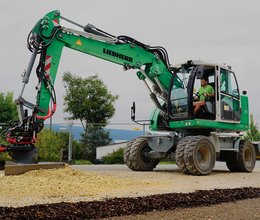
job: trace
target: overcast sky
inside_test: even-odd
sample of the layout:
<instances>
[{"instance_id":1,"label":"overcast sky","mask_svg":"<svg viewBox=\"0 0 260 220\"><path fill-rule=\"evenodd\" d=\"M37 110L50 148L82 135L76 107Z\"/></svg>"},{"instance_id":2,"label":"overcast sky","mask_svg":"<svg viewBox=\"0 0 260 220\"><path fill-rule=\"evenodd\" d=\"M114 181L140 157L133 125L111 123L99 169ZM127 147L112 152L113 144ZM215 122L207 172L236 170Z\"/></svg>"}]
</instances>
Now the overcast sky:
<instances>
[{"instance_id":1,"label":"overcast sky","mask_svg":"<svg viewBox=\"0 0 260 220\"><path fill-rule=\"evenodd\" d=\"M13 91L16 98L22 89L21 74L27 66L31 55L26 46L26 39L29 32L36 22L48 12L56 9L60 10L62 15L83 25L89 23L114 35L128 35L146 44L166 47L169 54L171 64L177 64L192 59L199 59L217 63L224 63L231 65L237 76L241 91L247 90L250 101L250 110L254 115L256 121L260 124L260 35L260 1L254 0L247 1L235 0L178 0L163 0L159 1L147 0L133 0L129 1L119 0L97 0L65 1L58 0L52 1L22 0L0 0L0 26L1 30L0 39L1 81L0 88L1 92ZM136 76L134 71L124 72L121 66L68 49L64 49L58 72L58 76L56 80L56 91L58 99L58 109L53 118L53 122L63 122L66 115L63 111L63 97L65 93L61 79L64 72L69 71L80 76L85 77L96 74L103 80L113 94L118 94L119 98L116 103L116 115L111 119L111 123L130 123L130 108L133 101L137 103L137 119L149 119L151 110L154 106L149 97L149 93L143 83ZM25 98L33 102L36 95L35 87L36 83L36 77L33 71L29 84L26 88Z\"/></svg>"}]
</instances>

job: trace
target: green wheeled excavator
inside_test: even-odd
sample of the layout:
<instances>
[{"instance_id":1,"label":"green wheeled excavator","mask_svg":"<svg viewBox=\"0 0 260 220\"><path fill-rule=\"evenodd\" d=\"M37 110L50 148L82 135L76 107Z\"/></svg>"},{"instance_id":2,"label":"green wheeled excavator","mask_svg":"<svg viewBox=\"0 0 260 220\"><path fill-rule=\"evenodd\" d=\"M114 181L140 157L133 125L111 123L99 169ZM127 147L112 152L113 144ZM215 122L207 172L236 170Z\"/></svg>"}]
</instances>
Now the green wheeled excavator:
<instances>
[{"instance_id":1,"label":"green wheeled excavator","mask_svg":"<svg viewBox=\"0 0 260 220\"><path fill-rule=\"evenodd\" d=\"M30 163L34 161L37 154L34 144L38 133L42 130L45 120L53 115L56 109L56 99L54 85L63 48L65 47L109 61L122 66L124 70L134 69L137 73L137 77L142 80L150 92L150 96L156 107L151 114L150 123L150 130L159 131L152 135L145 135L129 142L125 149L124 160L129 168L136 171L149 171L154 169L161 159L168 158L175 159L180 170L184 173L198 175L207 175L213 170L216 160L225 161L230 171L252 172L255 165L256 151L252 142L241 140L241 132L249 130L249 121L248 98L245 91L241 93L235 75L230 66L216 64L194 60L190 60L179 65L170 65L167 51L162 46L151 46L140 42L128 36L114 36L101 30L90 24L83 26L62 16L59 11L55 10L47 14L37 22L28 37L28 48L32 53L31 58L23 78L23 87L20 95L16 101L19 111L20 121L11 126L6 133L6 138L9 143L8 147L1 144L0 152L8 152L17 161L23 163ZM35 71L38 79L37 92L37 98L35 103L28 102L22 96L37 56L39 61ZM206 94L198 113L194 112L195 99L199 90L201 79L206 79L214 92L210 97ZM77 26L81 31L61 26L62 20ZM135 107L132 106L132 119L135 120Z\"/></svg>"}]
</instances>

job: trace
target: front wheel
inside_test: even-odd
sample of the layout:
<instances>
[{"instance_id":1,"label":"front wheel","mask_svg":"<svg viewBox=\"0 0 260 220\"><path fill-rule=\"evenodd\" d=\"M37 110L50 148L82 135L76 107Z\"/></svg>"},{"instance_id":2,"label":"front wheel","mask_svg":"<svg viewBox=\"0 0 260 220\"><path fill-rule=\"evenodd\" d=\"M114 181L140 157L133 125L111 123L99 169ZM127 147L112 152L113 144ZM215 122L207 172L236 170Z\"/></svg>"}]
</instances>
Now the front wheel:
<instances>
[{"instance_id":1,"label":"front wheel","mask_svg":"<svg viewBox=\"0 0 260 220\"><path fill-rule=\"evenodd\" d=\"M195 136L190 139L184 150L184 160L188 173L195 175L206 175L212 172L213 168L214 168L216 159L216 155L215 148L211 142L207 137L203 136Z\"/></svg>"},{"instance_id":2,"label":"front wheel","mask_svg":"<svg viewBox=\"0 0 260 220\"><path fill-rule=\"evenodd\" d=\"M187 172L188 174L188 168L187 170L186 165L184 159L184 151L186 147L189 144L191 137L187 136L189 137L185 137L180 141L179 142L176 148L175 154L175 158L176 164L181 172L186 174Z\"/></svg>"},{"instance_id":3,"label":"front wheel","mask_svg":"<svg viewBox=\"0 0 260 220\"><path fill-rule=\"evenodd\" d=\"M126 163L129 168L135 171L150 171L154 169L156 167L160 160L154 160L147 157L147 153L151 151L151 148L149 147L147 138L139 138L137 139L131 143L131 146L128 146L125 152L125 161L127 161L127 163Z\"/></svg>"}]
</instances>

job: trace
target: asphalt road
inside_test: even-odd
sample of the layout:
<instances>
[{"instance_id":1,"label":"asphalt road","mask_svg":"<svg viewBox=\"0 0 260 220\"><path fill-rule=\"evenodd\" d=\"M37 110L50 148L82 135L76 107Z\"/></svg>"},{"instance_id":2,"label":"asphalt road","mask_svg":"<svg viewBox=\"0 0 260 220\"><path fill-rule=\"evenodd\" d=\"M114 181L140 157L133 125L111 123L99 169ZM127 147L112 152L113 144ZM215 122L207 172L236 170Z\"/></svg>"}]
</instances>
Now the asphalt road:
<instances>
[{"instance_id":1,"label":"asphalt road","mask_svg":"<svg viewBox=\"0 0 260 220\"><path fill-rule=\"evenodd\" d=\"M117 164L115 165L72 165L73 168L84 171L118 171L133 172L125 165ZM177 165L173 164L160 164L153 170L156 171L173 171L178 172L178 168ZM215 168L214 168L213 172L218 171L228 171L225 162L216 162ZM260 170L260 160L258 160L257 162L256 160L255 170ZM3 176L4 171L2 170L0 170L0 174L2 174Z\"/></svg>"},{"instance_id":2,"label":"asphalt road","mask_svg":"<svg viewBox=\"0 0 260 220\"><path fill-rule=\"evenodd\" d=\"M255 187L260 187L260 161L257 161L255 169L252 173L234 172L230 172L227 168L225 162L217 162L213 171L210 175L202 176L186 175L179 172L178 167L173 164L167 165L163 164L159 164L154 171L146 172L136 172L131 170L125 165L86 165L74 166L72 167L87 173L91 172L103 176L112 176L118 179L122 179L134 181L144 181L152 186L158 184L153 189L141 184L134 190L128 189L120 196L141 196L154 194L173 193L184 193L193 192L197 190L225 189L232 188Z\"/></svg>"},{"instance_id":3,"label":"asphalt road","mask_svg":"<svg viewBox=\"0 0 260 220\"><path fill-rule=\"evenodd\" d=\"M132 172L126 165L122 165L116 164L118 165L74 165L71 167L84 171L121 171ZM178 172L178 168L177 165L173 164L160 164L153 170L156 171L174 171ZM213 172L220 171L229 171L227 167L226 166L225 162L216 162ZM256 160L255 170L259 170L260 168L260 160L258 160L257 162Z\"/></svg>"}]
</instances>

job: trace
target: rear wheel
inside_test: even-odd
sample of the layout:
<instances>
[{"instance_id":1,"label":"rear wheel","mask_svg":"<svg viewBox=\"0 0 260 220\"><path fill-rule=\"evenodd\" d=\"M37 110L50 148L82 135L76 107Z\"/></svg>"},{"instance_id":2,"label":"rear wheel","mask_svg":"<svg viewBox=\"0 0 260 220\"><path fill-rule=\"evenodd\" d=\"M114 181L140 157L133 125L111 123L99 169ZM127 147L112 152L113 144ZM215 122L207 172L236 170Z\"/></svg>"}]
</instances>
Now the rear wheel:
<instances>
[{"instance_id":1,"label":"rear wheel","mask_svg":"<svg viewBox=\"0 0 260 220\"><path fill-rule=\"evenodd\" d=\"M238 171L237 158L237 153L232 152L231 155L230 154L226 161L226 164L228 168L231 172L236 172Z\"/></svg>"},{"instance_id":2,"label":"rear wheel","mask_svg":"<svg viewBox=\"0 0 260 220\"><path fill-rule=\"evenodd\" d=\"M130 147L126 148L125 155L125 160L128 162L126 163L129 168L135 171L150 171L154 169L156 167L160 160L153 160L147 157L147 153L151 151L151 148L149 147L147 138L138 138L132 143Z\"/></svg>"},{"instance_id":3,"label":"rear wheel","mask_svg":"<svg viewBox=\"0 0 260 220\"><path fill-rule=\"evenodd\" d=\"M242 172L252 172L255 166L256 158L256 153L255 149L253 145L250 141L245 141L247 142L242 141L239 148L238 159L238 170Z\"/></svg>"},{"instance_id":4,"label":"rear wheel","mask_svg":"<svg viewBox=\"0 0 260 220\"><path fill-rule=\"evenodd\" d=\"M240 144L238 153L233 153L232 156L227 159L226 164L228 168L231 172L252 172L255 166L256 160L256 152L253 144L249 141L241 141Z\"/></svg>"},{"instance_id":5,"label":"rear wheel","mask_svg":"<svg viewBox=\"0 0 260 220\"><path fill-rule=\"evenodd\" d=\"M208 138L204 136L193 136L188 143L184 150L184 159L186 167L186 168L190 174L197 175L206 175L210 173L211 173L215 165L216 158L216 154L214 146Z\"/></svg>"}]
</instances>

